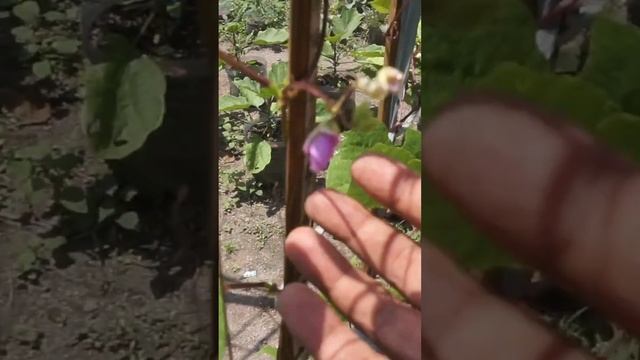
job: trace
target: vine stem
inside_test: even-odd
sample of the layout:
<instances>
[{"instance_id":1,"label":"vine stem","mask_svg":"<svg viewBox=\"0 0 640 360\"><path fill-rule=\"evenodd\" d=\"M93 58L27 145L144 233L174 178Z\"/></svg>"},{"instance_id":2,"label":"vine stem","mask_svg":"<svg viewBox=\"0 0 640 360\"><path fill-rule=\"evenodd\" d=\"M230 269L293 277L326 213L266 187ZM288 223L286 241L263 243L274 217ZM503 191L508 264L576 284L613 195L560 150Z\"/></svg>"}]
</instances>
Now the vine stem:
<instances>
[{"instance_id":1,"label":"vine stem","mask_svg":"<svg viewBox=\"0 0 640 360\"><path fill-rule=\"evenodd\" d=\"M233 68L240 71L246 75L253 80L257 81L259 83L264 87L270 87L271 83L269 79L259 74L249 66L230 54L219 48L218 50L219 56L222 60Z\"/></svg>"},{"instance_id":2,"label":"vine stem","mask_svg":"<svg viewBox=\"0 0 640 360\"><path fill-rule=\"evenodd\" d=\"M287 89L293 93L285 95L286 98L291 98L299 91L304 91L322 100L332 108L336 102L330 97L316 84L307 79L303 79L294 82L288 85L284 92L287 93ZM256 81L264 87L269 87L272 85L269 79L259 74L249 66L242 62L232 55L219 48L218 51L221 59L230 66L246 75L253 80Z\"/></svg>"}]
</instances>

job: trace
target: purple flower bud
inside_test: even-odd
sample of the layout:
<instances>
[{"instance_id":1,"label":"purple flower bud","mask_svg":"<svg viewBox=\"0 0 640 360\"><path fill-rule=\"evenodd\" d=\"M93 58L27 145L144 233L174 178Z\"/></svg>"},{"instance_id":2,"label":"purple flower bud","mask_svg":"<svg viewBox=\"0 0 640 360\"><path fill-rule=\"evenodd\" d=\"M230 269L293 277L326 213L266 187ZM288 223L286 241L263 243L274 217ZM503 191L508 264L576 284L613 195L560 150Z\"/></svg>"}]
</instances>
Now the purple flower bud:
<instances>
[{"instance_id":1,"label":"purple flower bud","mask_svg":"<svg viewBox=\"0 0 640 360\"><path fill-rule=\"evenodd\" d=\"M316 130L312 131L304 143L303 150L309 161L309 168L315 173L326 170L340 140L339 134L328 129L322 128L317 128Z\"/></svg>"}]
</instances>

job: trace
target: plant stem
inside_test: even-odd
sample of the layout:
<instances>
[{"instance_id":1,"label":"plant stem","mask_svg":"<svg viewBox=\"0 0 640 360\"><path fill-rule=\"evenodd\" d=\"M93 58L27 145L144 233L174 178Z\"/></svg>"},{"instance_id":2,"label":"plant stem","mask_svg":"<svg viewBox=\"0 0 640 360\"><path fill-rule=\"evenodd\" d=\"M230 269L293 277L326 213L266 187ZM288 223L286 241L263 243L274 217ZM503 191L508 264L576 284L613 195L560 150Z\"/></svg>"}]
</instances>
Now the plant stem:
<instances>
[{"instance_id":1,"label":"plant stem","mask_svg":"<svg viewBox=\"0 0 640 360\"><path fill-rule=\"evenodd\" d=\"M265 87L270 87L271 83L269 79L259 74L249 66L223 50L219 48L218 52L221 59L230 66L235 69L240 71L246 75L253 80L256 81Z\"/></svg>"}]
</instances>

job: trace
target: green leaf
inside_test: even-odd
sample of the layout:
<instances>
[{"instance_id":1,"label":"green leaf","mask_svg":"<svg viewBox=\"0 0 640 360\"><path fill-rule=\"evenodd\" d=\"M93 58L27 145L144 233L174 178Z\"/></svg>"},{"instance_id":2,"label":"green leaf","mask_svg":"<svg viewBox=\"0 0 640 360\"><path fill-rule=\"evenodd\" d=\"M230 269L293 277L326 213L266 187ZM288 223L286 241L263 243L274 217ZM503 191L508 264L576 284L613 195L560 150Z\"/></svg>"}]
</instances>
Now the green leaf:
<instances>
[{"instance_id":1,"label":"green leaf","mask_svg":"<svg viewBox=\"0 0 640 360\"><path fill-rule=\"evenodd\" d=\"M289 35L287 29L277 29L269 28L259 32L253 42L257 45L274 45L278 44L287 43Z\"/></svg>"},{"instance_id":2,"label":"green leaf","mask_svg":"<svg viewBox=\"0 0 640 360\"><path fill-rule=\"evenodd\" d=\"M43 15L46 20L50 22L54 22L59 21L66 20L67 18L66 14L63 13L58 11L49 11L43 14Z\"/></svg>"},{"instance_id":3,"label":"green leaf","mask_svg":"<svg viewBox=\"0 0 640 360\"><path fill-rule=\"evenodd\" d=\"M381 123L372 113L367 102L363 102L357 106L354 112L352 129L365 132L374 130L378 129Z\"/></svg>"},{"instance_id":4,"label":"green leaf","mask_svg":"<svg viewBox=\"0 0 640 360\"><path fill-rule=\"evenodd\" d=\"M333 35L329 37L330 41L333 40L332 42L338 42L352 36L353 32L357 29L361 22L364 16L357 12L356 8L348 9L344 8L341 13L339 17L333 19L332 24L332 31Z\"/></svg>"},{"instance_id":5,"label":"green leaf","mask_svg":"<svg viewBox=\"0 0 640 360\"><path fill-rule=\"evenodd\" d=\"M546 107L548 109L565 116L576 124L586 129L593 130L599 122L610 114L619 112L620 108L610 100L602 90L579 78L570 76L565 76L539 72L513 63L504 63L496 67L494 71L476 83L477 88L495 90L520 97Z\"/></svg>"},{"instance_id":6,"label":"green leaf","mask_svg":"<svg viewBox=\"0 0 640 360\"><path fill-rule=\"evenodd\" d=\"M390 11L390 0L373 0L370 5L373 8L377 11L383 14L388 14Z\"/></svg>"},{"instance_id":7,"label":"green leaf","mask_svg":"<svg viewBox=\"0 0 640 360\"><path fill-rule=\"evenodd\" d=\"M220 97L218 102L219 112L227 112L246 109L253 105L244 97L238 97L230 95L225 95Z\"/></svg>"},{"instance_id":8,"label":"green leaf","mask_svg":"<svg viewBox=\"0 0 640 360\"><path fill-rule=\"evenodd\" d=\"M405 131L404 135L404 139L403 143L402 148L408 151L417 159L421 159L422 151L422 134L418 131L410 128Z\"/></svg>"},{"instance_id":9,"label":"green leaf","mask_svg":"<svg viewBox=\"0 0 640 360\"><path fill-rule=\"evenodd\" d=\"M40 79L42 79L46 78L50 76L52 71L50 62L47 60L43 60L32 64L32 71L34 75Z\"/></svg>"},{"instance_id":10,"label":"green leaf","mask_svg":"<svg viewBox=\"0 0 640 360\"><path fill-rule=\"evenodd\" d=\"M50 259L54 250L62 245L66 244L66 238L58 236L60 237L55 237L51 238L41 239L41 242L40 242L36 252L36 256L42 258L46 259Z\"/></svg>"},{"instance_id":11,"label":"green leaf","mask_svg":"<svg viewBox=\"0 0 640 360\"><path fill-rule=\"evenodd\" d=\"M133 211L129 211L120 215L116 221L116 223L122 227L123 228L129 230L135 230L138 226L139 221L139 217L137 213Z\"/></svg>"},{"instance_id":12,"label":"green leaf","mask_svg":"<svg viewBox=\"0 0 640 360\"><path fill-rule=\"evenodd\" d=\"M640 117L626 113L620 113L607 116L598 126L596 130L596 136L613 148L623 153L638 163L640 163Z\"/></svg>"},{"instance_id":13,"label":"green leaf","mask_svg":"<svg viewBox=\"0 0 640 360\"><path fill-rule=\"evenodd\" d=\"M13 28L12 28L11 32L14 36L17 43L24 44L30 42L34 40L34 32L32 28L28 26L18 26Z\"/></svg>"},{"instance_id":14,"label":"green leaf","mask_svg":"<svg viewBox=\"0 0 640 360\"><path fill-rule=\"evenodd\" d=\"M277 358L277 354L278 350L277 348L271 345L266 345L259 351L275 359Z\"/></svg>"},{"instance_id":15,"label":"green leaf","mask_svg":"<svg viewBox=\"0 0 640 360\"><path fill-rule=\"evenodd\" d=\"M260 107L265 101L261 94L261 89L259 83L250 79L246 77L242 79L238 79L234 80L234 83L238 89L240 93L252 106L256 107Z\"/></svg>"},{"instance_id":16,"label":"green leaf","mask_svg":"<svg viewBox=\"0 0 640 360\"><path fill-rule=\"evenodd\" d=\"M33 169L32 165L30 161L20 160L8 160L6 167L6 173L7 177L11 180L14 185L19 185L28 181L32 174Z\"/></svg>"},{"instance_id":17,"label":"green leaf","mask_svg":"<svg viewBox=\"0 0 640 360\"><path fill-rule=\"evenodd\" d=\"M266 141L255 138L250 142L245 145L245 164L247 168L251 173L256 174L260 172L270 163L271 159L271 145Z\"/></svg>"},{"instance_id":18,"label":"green leaf","mask_svg":"<svg viewBox=\"0 0 640 360\"><path fill-rule=\"evenodd\" d=\"M110 62L105 64L93 65L87 69L86 82L86 95L82 113L82 121L85 131L88 135L95 150L100 157L107 159L120 159L130 154L141 147L145 142L148 136L162 124L165 111L165 103L166 81L162 70L148 57L144 56L128 62Z\"/></svg>"},{"instance_id":19,"label":"green leaf","mask_svg":"<svg viewBox=\"0 0 640 360\"><path fill-rule=\"evenodd\" d=\"M218 356L220 359L224 358L228 341L226 312L224 298L224 293L222 285L222 281L219 277L218 282L218 346L219 352Z\"/></svg>"},{"instance_id":20,"label":"green leaf","mask_svg":"<svg viewBox=\"0 0 640 360\"><path fill-rule=\"evenodd\" d=\"M429 76L423 77L424 100L423 104L426 118L430 118L442 104L448 101L466 84L486 75L499 64L505 62L512 62L535 69L547 70L548 64L537 48L535 41L536 26L530 11L521 0L463 0L456 2L425 2L426 12L430 17L423 27L425 40L429 45L422 58L422 68Z\"/></svg>"},{"instance_id":21,"label":"green leaf","mask_svg":"<svg viewBox=\"0 0 640 360\"><path fill-rule=\"evenodd\" d=\"M115 213L115 209L112 207L99 207L98 212L98 223L102 222L106 219L111 216Z\"/></svg>"},{"instance_id":22,"label":"green leaf","mask_svg":"<svg viewBox=\"0 0 640 360\"><path fill-rule=\"evenodd\" d=\"M37 160L41 160L51 154L51 150L52 144L47 141L41 141L36 144L29 146L24 147L15 151L14 155L18 158L24 159Z\"/></svg>"},{"instance_id":23,"label":"green leaf","mask_svg":"<svg viewBox=\"0 0 640 360\"><path fill-rule=\"evenodd\" d=\"M65 188L61 191L60 196L58 200L62 206L71 211L77 213L85 214L88 213L88 207L86 194L82 188L74 186L70 186Z\"/></svg>"},{"instance_id":24,"label":"green leaf","mask_svg":"<svg viewBox=\"0 0 640 360\"><path fill-rule=\"evenodd\" d=\"M25 249L22 253L20 253L16 259L15 265L19 272L25 272L34 266L37 259L36 255L33 250L29 249Z\"/></svg>"},{"instance_id":25,"label":"green leaf","mask_svg":"<svg viewBox=\"0 0 640 360\"><path fill-rule=\"evenodd\" d=\"M333 116L327 107L326 103L320 99L316 99L316 107L315 105L316 112L315 119L318 123L330 121L333 117Z\"/></svg>"},{"instance_id":26,"label":"green leaf","mask_svg":"<svg viewBox=\"0 0 640 360\"><path fill-rule=\"evenodd\" d=\"M330 58L334 58L332 57L336 54L335 53L332 46L330 41L325 41L323 44L321 55Z\"/></svg>"},{"instance_id":27,"label":"green leaf","mask_svg":"<svg viewBox=\"0 0 640 360\"><path fill-rule=\"evenodd\" d=\"M33 24L37 21L40 14L40 9L39 5L37 1L25 1L19 4L18 4L13 7L13 14L24 22L28 24Z\"/></svg>"},{"instance_id":28,"label":"green leaf","mask_svg":"<svg viewBox=\"0 0 640 360\"><path fill-rule=\"evenodd\" d=\"M274 90L278 97L280 97L281 92L287 85L289 81L288 67L288 63L280 61L272 64L271 68L268 74L268 77L271 83L271 88Z\"/></svg>"},{"instance_id":29,"label":"green leaf","mask_svg":"<svg viewBox=\"0 0 640 360\"><path fill-rule=\"evenodd\" d=\"M80 41L73 39L60 39L53 42L52 45L53 49L62 54L73 54L77 52L80 45Z\"/></svg>"},{"instance_id":30,"label":"green leaf","mask_svg":"<svg viewBox=\"0 0 640 360\"><path fill-rule=\"evenodd\" d=\"M599 15L594 23L591 32L589 56L580 77L594 84L603 90L618 104L622 106L625 111L640 115L640 106L638 106L638 90L640 90L640 68L635 60L640 54L640 31L635 26L622 24Z\"/></svg>"},{"instance_id":31,"label":"green leaf","mask_svg":"<svg viewBox=\"0 0 640 360\"><path fill-rule=\"evenodd\" d=\"M367 46L353 51L353 56L356 57L366 58L377 57L384 57L385 53L385 47L381 45L371 44Z\"/></svg>"},{"instance_id":32,"label":"green leaf","mask_svg":"<svg viewBox=\"0 0 640 360\"><path fill-rule=\"evenodd\" d=\"M387 133L387 129L381 122L377 121L377 126L365 131L355 129L347 131L342 134L343 138L332 159L327 170L326 183L326 187L349 195L358 201L366 207L371 208L379 206L376 202L365 193L353 180L351 176L351 165L355 160L377 144L390 144ZM366 110L370 115L370 110Z\"/></svg>"}]
</instances>

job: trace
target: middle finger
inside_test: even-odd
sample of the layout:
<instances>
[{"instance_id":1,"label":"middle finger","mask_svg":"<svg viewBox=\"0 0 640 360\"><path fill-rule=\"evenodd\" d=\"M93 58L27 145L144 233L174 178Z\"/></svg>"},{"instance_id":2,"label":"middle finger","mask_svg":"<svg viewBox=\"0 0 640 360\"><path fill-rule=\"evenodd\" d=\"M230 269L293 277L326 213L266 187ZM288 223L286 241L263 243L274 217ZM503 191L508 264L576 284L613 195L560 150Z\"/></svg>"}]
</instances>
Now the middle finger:
<instances>
[{"instance_id":1,"label":"middle finger","mask_svg":"<svg viewBox=\"0 0 640 360\"><path fill-rule=\"evenodd\" d=\"M336 306L360 328L394 358L407 359L420 359L420 333L421 319L418 311L393 299L380 284L364 273L352 267L344 257L323 237L310 228L304 227L292 230L285 243L285 250L287 255L304 276L311 280L320 290L329 296Z\"/></svg>"}]
</instances>

